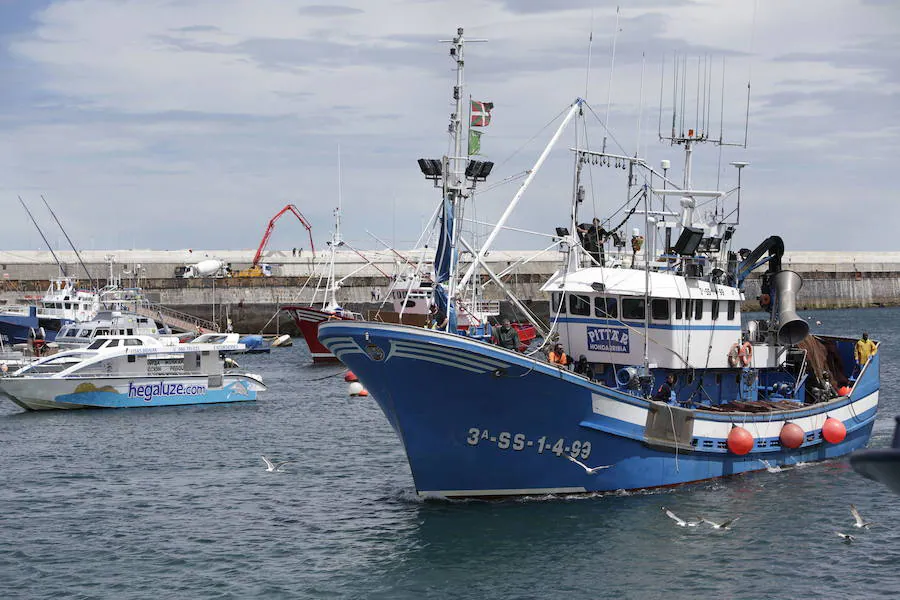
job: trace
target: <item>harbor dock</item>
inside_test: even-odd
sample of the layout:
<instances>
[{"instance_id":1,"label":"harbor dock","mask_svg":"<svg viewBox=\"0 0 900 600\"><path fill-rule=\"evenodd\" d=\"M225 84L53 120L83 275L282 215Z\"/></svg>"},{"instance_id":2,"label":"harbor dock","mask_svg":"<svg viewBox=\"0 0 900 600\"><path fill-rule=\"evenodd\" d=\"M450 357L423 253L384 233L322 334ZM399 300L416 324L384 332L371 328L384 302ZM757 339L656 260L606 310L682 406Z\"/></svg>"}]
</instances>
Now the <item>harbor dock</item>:
<instances>
[{"instance_id":1,"label":"harbor dock","mask_svg":"<svg viewBox=\"0 0 900 600\"><path fill-rule=\"evenodd\" d=\"M205 321L223 320L226 313L241 331L257 331L269 321L281 304L315 301L313 295L326 257L315 257L307 250L276 250L267 252L263 261L272 266L272 277L175 277L176 268L211 259L222 260L234 273L250 266L253 250L147 250L81 251L82 266L73 251L56 251L67 273L88 283L88 272L99 286L113 280L124 286L140 287L151 304ZM900 252L830 252L800 251L784 253L783 267L797 272L804 279L797 306L802 310L900 305ZM347 307L363 312L378 308L390 288L393 279L421 261L428 263L432 256L415 252L397 253L385 250L363 251L366 260L351 251L338 252L335 261L336 277L345 277L339 296ZM547 319L550 305L539 287L560 266L561 256L555 249L536 256L534 251L491 251L485 260L495 273L509 272L501 278L534 312ZM61 274L49 251L0 251L0 304L12 304L38 296L47 288L48 280ZM759 280L753 276L745 282L745 311L758 308ZM269 330L294 333L289 318L273 319ZM505 300L505 293L491 282L485 286L486 299ZM462 255L463 263L472 259L470 255ZM631 262L631 254L618 258Z\"/></svg>"}]
</instances>

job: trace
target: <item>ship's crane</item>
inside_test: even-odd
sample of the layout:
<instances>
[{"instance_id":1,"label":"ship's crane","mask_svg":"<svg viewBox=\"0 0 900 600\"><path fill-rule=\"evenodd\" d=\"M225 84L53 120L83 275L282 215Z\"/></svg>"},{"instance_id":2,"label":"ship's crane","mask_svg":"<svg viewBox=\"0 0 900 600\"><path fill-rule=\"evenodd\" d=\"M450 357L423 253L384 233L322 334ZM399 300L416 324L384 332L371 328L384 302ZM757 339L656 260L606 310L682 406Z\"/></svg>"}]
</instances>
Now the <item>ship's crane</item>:
<instances>
[{"instance_id":1,"label":"ship's crane","mask_svg":"<svg viewBox=\"0 0 900 600\"><path fill-rule=\"evenodd\" d=\"M306 229L309 236L310 246L315 259L315 249L310 224L294 204L288 204L282 209L270 220L256 252L253 259L251 266L247 269L236 272L232 276L241 277L258 277L271 275L271 271L260 264L260 260L274 229L276 223L280 217L289 212L293 213Z\"/></svg>"}]
</instances>

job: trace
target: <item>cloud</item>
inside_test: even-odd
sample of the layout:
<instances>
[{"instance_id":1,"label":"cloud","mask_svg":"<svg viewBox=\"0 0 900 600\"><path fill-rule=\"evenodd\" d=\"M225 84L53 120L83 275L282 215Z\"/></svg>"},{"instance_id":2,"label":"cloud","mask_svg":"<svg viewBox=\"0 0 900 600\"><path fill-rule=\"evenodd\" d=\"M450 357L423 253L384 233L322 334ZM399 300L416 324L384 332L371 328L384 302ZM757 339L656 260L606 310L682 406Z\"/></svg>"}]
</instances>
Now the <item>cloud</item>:
<instances>
[{"instance_id":1,"label":"cloud","mask_svg":"<svg viewBox=\"0 0 900 600\"><path fill-rule=\"evenodd\" d=\"M496 219L521 180L491 187L530 168L568 105L578 96L588 97L592 144L609 143L632 155L638 147L653 165L668 157L677 166L677 149L657 143L659 123L671 118L670 91L666 87L660 116L660 75L672 76L673 52L691 58L685 74L714 77L709 87L710 129L718 132L725 60L724 129L728 141L743 141L748 78L751 82L750 150L726 148L721 164L716 149L698 155L694 181L726 184L733 175L728 160L748 160L739 237L747 245L787 226L784 217L772 222L773 211L794 219L784 237L792 249L891 249L890 223L899 216L882 173L898 149L897 122L900 28L890 3L823 1L814 12L803 6L742 2L629 2L620 9L614 67L611 74L615 6L584 0L561 2L467 0L462 2L353 1L303 6L272 0L147 0L136 4L102 0L0 4L0 75L6 83L0 102L0 207L8 216L0 222L0 235L8 248L35 248L42 242L18 216L17 197L46 192L69 230L85 247L254 248L269 218L288 201L298 204L322 240L331 226L331 209L338 201L338 147L342 158L341 188L345 236L362 246L377 246L365 230L410 244L436 204L435 190L419 175L415 159L448 153L447 127L454 76L445 41L463 24L466 37L490 40L467 45L466 95L495 102L494 120L482 139L483 150L498 166L477 197L477 218ZM565 223L571 191L571 135L567 134L539 173L511 224L535 231ZM593 171L588 211L607 216L624 201L620 172ZM856 208L881 217L865 231L845 214L851 197ZM293 247L300 232L282 223L271 241L273 247ZM533 247L541 243L517 234L503 234L500 247ZM822 235L839 223L845 235ZM608 114L612 134L598 127Z\"/></svg>"}]
</instances>

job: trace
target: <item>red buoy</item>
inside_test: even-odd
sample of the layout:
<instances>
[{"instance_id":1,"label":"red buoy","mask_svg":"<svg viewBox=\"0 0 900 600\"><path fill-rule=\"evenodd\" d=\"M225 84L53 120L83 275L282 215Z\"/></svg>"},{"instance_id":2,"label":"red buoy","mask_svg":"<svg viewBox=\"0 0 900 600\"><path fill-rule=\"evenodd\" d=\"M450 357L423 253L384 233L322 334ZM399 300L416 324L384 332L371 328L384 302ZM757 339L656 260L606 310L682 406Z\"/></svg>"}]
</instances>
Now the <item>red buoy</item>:
<instances>
[{"instance_id":1,"label":"red buoy","mask_svg":"<svg viewBox=\"0 0 900 600\"><path fill-rule=\"evenodd\" d=\"M838 390L839 397L840 396L849 396L851 391L851 387L844 385L846 386L841 386Z\"/></svg>"},{"instance_id":2,"label":"red buoy","mask_svg":"<svg viewBox=\"0 0 900 600\"><path fill-rule=\"evenodd\" d=\"M825 440L830 443L835 444L842 442L846 436L846 428L842 421L830 417L825 420L822 429L822 435Z\"/></svg>"},{"instance_id":3,"label":"red buoy","mask_svg":"<svg viewBox=\"0 0 900 600\"><path fill-rule=\"evenodd\" d=\"M754 439L750 432L743 428L735 425L731 430L727 438L727 448L733 453L739 455L744 455L752 450L754 443Z\"/></svg>"},{"instance_id":4,"label":"red buoy","mask_svg":"<svg viewBox=\"0 0 900 600\"><path fill-rule=\"evenodd\" d=\"M779 438L780 440L781 446L792 449L795 449L801 446L805 439L805 432L800 426L794 423L785 423L781 430Z\"/></svg>"},{"instance_id":5,"label":"red buoy","mask_svg":"<svg viewBox=\"0 0 900 600\"><path fill-rule=\"evenodd\" d=\"M345 375L344 378L345 382L354 382L359 381L357 377L352 371L348 370Z\"/></svg>"},{"instance_id":6,"label":"red buoy","mask_svg":"<svg viewBox=\"0 0 900 600\"><path fill-rule=\"evenodd\" d=\"M363 397L367 397L369 394L367 390L366 389L362 389L359 393L358 396Z\"/></svg>"}]
</instances>

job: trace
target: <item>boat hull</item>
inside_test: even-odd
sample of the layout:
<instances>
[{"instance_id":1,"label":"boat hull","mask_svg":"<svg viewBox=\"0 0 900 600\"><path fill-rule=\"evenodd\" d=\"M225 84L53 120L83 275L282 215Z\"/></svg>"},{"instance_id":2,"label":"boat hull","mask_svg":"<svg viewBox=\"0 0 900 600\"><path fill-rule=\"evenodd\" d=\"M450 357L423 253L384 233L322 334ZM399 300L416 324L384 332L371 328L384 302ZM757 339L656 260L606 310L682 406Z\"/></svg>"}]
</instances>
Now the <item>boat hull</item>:
<instances>
[{"instance_id":1,"label":"boat hull","mask_svg":"<svg viewBox=\"0 0 900 600\"><path fill-rule=\"evenodd\" d=\"M328 348L319 341L318 332L320 324L332 320L353 320L333 312L323 311L310 306L286 306L281 309L287 311L300 331L302 336L308 347L314 363L335 363L340 362Z\"/></svg>"},{"instance_id":2,"label":"boat hull","mask_svg":"<svg viewBox=\"0 0 900 600\"><path fill-rule=\"evenodd\" d=\"M878 359L864 371L850 396L819 405L802 406L796 410L761 414L688 411L625 394L541 361L463 337L409 327L372 323L330 322L319 327L320 340L354 372L379 405L404 445L418 493L423 496L473 497L587 493L664 487L766 469L763 459L771 465L786 465L835 458L867 444L878 403ZM725 441L734 423L752 432L756 443L749 453L741 457L730 452ZM781 428L788 420L803 427L807 440L795 451L780 446L778 439ZM825 442L820 431L827 416L840 419L848 430L845 438L837 445ZM684 418L687 412L693 424L689 436L679 440L674 420ZM650 425L655 414L674 421L669 436ZM609 466L590 474L567 455L590 467Z\"/></svg>"},{"instance_id":3,"label":"boat hull","mask_svg":"<svg viewBox=\"0 0 900 600\"><path fill-rule=\"evenodd\" d=\"M258 392L267 389L257 377L245 375L225 375L220 382L215 382L209 376L187 376L171 378L147 377L117 377L90 379L80 378L64 379L33 377L10 377L0 379L0 394L26 410L41 410L91 408L123 408L243 402L256 400Z\"/></svg>"},{"instance_id":4,"label":"boat hull","mask_svg":"<svg viewBox=\"0 0 900 600\"><path fill-rule=\"evenodd\" d=\"M5 344L16 344L30 342L31 331L38 331L43 326L45 341L54 341L59 330L63 326L73 321L55 318L46 318L34 315L14 314L0 314L0 339Z\"/></svg>"}]
</instances>

